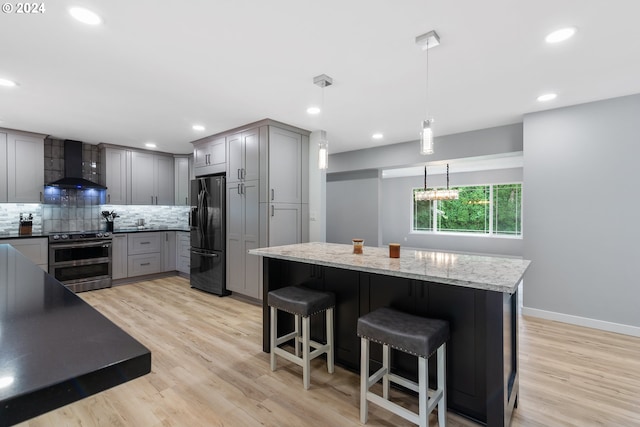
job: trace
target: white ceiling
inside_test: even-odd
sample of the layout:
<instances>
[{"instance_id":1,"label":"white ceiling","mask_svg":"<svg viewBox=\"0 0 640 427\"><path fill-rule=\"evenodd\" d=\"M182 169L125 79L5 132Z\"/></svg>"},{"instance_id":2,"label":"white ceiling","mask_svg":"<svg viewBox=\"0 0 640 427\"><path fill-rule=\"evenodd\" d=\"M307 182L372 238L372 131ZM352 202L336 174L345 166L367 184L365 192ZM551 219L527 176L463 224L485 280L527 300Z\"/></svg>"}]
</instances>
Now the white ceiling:
<instances>
[{"instance_id":1,"label":"white ceiling","mask_svg":"<svg viewBox=\"0 0 640 427\"><path fill-rule=\"evenodd\" d=\"M441 45L429 51L429 103L436 136L518 122L524 113L640 92L640 1L636 0L402 0L326 0L318 3L305 0L196 0L168 1L146 0L74 1L46 1L43 15L1 14L0 19L0 77L18 81L18 88L0 87L0 126L95 143L103 142L139 147L151 140L163 151L187 154L191 149L190 141L267 117L312 131L326 128L332 153L372 146L416 140L426 112L426 54L413 43L416 36L435 29L441 37ZM102 15L104 24L96 28L74 21L66 10L75 4L90 8ZM321 102L322 90L311 82L314 76L324 73L334 78L334 85L324 89L324 113L319 117L307 116L306 107ZM548 32L569 25L579 28L575 37L561 45L547 45L543 39ZM545 104L536 103L535 97L549 91L558 92L558 99ZM190 129L196 123L206 126L204 134ZM385 133L382 141L371 140L373 132Z\"/></svg>"}]
</instances>

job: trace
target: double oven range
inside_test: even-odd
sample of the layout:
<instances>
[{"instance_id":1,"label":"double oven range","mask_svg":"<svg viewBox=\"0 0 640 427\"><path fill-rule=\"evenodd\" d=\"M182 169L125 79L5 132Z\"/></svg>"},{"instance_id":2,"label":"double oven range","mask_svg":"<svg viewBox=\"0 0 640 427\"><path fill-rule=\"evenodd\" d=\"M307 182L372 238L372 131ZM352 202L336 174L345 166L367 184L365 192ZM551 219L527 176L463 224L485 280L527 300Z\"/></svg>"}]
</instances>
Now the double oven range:
<instances>
[{"instance_id":1,"label":"double oven range","mask_svg":"<svg viewBox=\"0 0 640 427\"><path fill-rule=\"evenodd\" d=\"M80 292L103 288L111 286L112 276L112 237L110 232L77 232L54 234L49 236L49 273L74 292Z\"/></svg>"}]
</instances>

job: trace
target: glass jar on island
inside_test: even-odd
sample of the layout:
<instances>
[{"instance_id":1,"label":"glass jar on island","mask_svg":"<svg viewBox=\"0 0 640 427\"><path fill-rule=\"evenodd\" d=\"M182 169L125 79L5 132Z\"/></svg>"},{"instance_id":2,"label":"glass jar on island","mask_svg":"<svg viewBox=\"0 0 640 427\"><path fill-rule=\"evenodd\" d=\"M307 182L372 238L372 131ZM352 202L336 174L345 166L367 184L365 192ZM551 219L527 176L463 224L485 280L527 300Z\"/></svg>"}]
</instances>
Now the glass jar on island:
<instances>
[{"instance_id":1,"label":"glass jar on island","mask_svg":"<svg viewBox=\"0 0 640 427\"><path fill-rule=\"evenodd\" d=\"M353 240L352 238L353 248L353 253L356 254L362 254L363 252L363 245L364 239L362 239L354 238Z\"/></svg>"}]
</instances>

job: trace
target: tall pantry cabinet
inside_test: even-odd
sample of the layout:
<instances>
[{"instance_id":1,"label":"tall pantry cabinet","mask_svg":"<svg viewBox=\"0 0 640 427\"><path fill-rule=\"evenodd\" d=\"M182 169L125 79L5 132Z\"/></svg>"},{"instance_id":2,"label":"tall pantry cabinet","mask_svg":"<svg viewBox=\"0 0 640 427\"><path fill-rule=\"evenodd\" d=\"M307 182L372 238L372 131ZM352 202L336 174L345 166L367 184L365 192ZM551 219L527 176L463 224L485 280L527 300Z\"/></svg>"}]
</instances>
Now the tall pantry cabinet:
<instances>
[{"instance_id":1,"label":"tall pantry cabinet","mask_svg":"<svg viewBox=\"0 0 640 427\"><path fill-rule=\"evenodd\" d=\"M247 254L248 250L260 247L308 242L308 156L309 132L271 120L264 120L214 136L217 141L222 136L226 137L227 160L227 203L226 228L227 290L257 299L262 296L262 261L260 257Z\"/></svg>"}]
</instances>

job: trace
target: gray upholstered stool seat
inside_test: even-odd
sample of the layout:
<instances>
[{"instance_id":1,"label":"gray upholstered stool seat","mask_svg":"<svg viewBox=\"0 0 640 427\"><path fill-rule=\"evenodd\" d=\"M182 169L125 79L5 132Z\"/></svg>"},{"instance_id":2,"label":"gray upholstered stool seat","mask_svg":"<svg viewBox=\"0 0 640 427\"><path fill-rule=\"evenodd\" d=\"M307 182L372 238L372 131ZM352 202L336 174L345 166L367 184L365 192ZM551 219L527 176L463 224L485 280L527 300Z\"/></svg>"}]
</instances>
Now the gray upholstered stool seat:
<instances>
[{"instance_id":1,"label":"gray upholstered stool seat","mask_svg":"<svg viewBox=\"0 0 640 427\"><path fill-rule=\"evenodd\" d=\"M367 338L372 341L388 345L403 352L423 357L430 357L449 337L449 323L443 320L420 317L389 308L381 308L358 318L357 329L358 336Z\"/></svg>"},{"instance_id":2,"label":"gray upholstered stool seat","mask_svg":"<svg viewBox=\"0 0 640 427\"><path fill-rule=\"evenodd\" d=\"M267 302L270 307L270 358L272 371L276 370L276 355L280 356L303 367L303 380L304 388L308 389L310 385L310 361L323 354L327 353L327 367L329 374L334 372L333 321L333 312L335 304L335 297L333 293L320 291L294 286L290 286L268 292ZM322 344L310 339L310 316L325 311L326 321L326 344ZM278 311L279 310L295 315L294 331L279 337L277 335L278 329L277 325ZM294 343L294 354L293 354L278 346L292 339ZM300 342L302 346L302 355L300 355Z\"/></svg>"},{"instance_id":3,"label":"gray upholstered stool seat","mask_svg":"<svg viewBox=\"0 0 640 427\"><path fill-rule=\"evenodd\" d=\"M361 338L361 380L360 413L362 423L366 423L368 414L368 401L372 402L422 427L428 426L428 415L438 405L438 424L442 427L446 425L446 395L445 360L446 342L449 338L449 325L447 321L417 316L389 308L380 308L359 318L357 325L357 333ZM390 348L418 356L418 384L392 373L390 366ZM419 413L414 413L389 400L389 382L394 382L418 393ZM369 376L369 344L371 340L383 345L383 367L373 374ZM433 353L437 353L437 390L428 391L428 359ZM382 397L368 390L381 379L383 380Z\"/></svg>"},{"instance_id":4,"label":"gray upholstered stool seat","mask_svg":"<svg viewBox=\"0 0 640 427\"><path fill-rule=\"evenodd\" d=\"M335 297L333 293L318 291L296 286L291 286L272 291L268 293L268 305L289 313L306 317L335 306Z\"/></svg>"}]
</instances>

